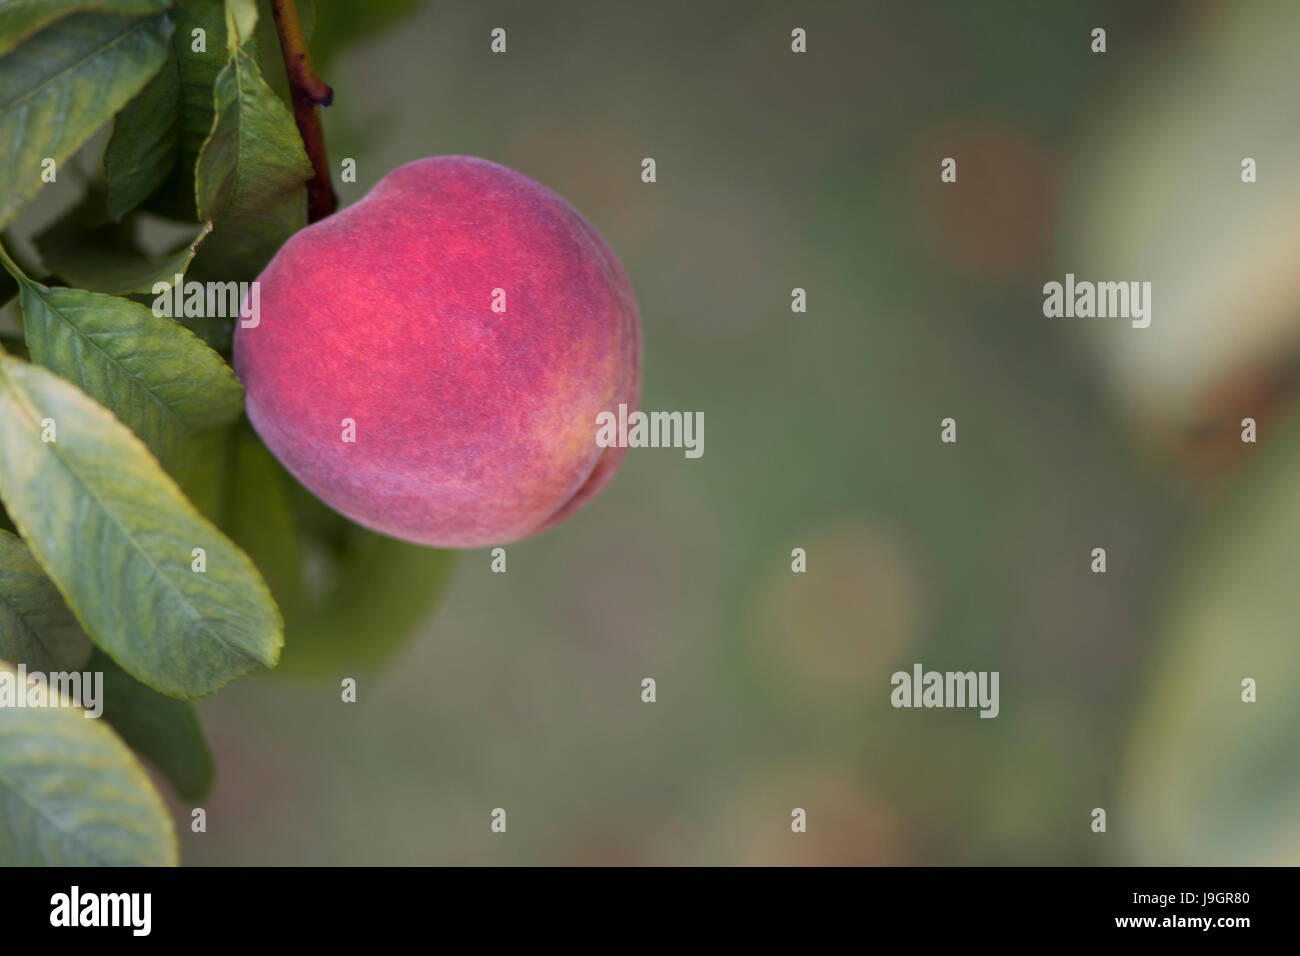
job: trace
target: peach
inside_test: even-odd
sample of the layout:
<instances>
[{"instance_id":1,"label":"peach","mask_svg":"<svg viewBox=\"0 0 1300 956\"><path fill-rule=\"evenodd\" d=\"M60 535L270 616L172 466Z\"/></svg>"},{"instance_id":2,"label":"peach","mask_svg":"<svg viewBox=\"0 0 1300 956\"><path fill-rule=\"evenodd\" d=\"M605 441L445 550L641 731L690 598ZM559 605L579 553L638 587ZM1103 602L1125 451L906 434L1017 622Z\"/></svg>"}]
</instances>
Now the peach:
<instances>
[{"instance_id":1,"label":"peach","mask_svg":"<svg viewBox=\"0 0 1300 956\"><path fill-rule=\"evenodd\" d=\"M414 161L389 173L359 202L294 234L259 276L258 314L237 323L233 364L246 389L247 416L269 449L296 478L326 504L364 526L394 537L432 546L468 548L512 542L548 529L577 511L609 482L626 450L596 444L596 415L624 403L635 409L640 392L640 322L635 298L622 266L591 225L558 195L520 173L481 159L448 155Z\"/></svg>"}]
</instances>

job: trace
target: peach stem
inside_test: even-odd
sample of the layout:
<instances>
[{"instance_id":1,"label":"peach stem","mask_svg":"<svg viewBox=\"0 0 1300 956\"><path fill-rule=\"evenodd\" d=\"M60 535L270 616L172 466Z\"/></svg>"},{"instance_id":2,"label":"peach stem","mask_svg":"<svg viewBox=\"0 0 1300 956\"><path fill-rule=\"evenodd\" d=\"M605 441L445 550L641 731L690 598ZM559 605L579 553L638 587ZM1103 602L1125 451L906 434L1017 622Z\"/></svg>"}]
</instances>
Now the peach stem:
<instances>
[{"instance_id":1,"label":"peach stem","mask_svg":"<svg viewBox=\"0 0 1300 956\"><path fill-rule=\"evenodd\" d=\"M291 91L296 124L314 171L314 177L307 182L308 223L319 221L334 212L338 204L331 180L318 105L328 106L332 102L333 90L315 73L294 0L270 0Z\"/></svg>"}]
</instances>

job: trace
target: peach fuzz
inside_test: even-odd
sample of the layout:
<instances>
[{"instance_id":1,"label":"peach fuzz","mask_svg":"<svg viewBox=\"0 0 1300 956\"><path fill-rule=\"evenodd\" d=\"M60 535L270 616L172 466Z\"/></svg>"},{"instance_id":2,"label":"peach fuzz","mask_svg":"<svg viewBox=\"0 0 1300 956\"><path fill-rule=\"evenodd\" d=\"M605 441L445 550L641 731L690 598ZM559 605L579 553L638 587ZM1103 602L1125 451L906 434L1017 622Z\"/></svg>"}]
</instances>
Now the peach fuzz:
<instances>
[{"instance_id":1,"label":"peach fuzz","mask_svg":"<svg viewBox=\"0 0 1300 956\"><path fill-rule=\"evenodd\" d=\"M549 528L576 512L609 482L626 451L596 445L597 413L639 400L641 352L639 312L624 269L590 224L559 196L520 173L482 159L452 156L417 160L390 172L359 202L293 235L260 275L258 323L235 329L234 366L246 389L247 416L269 449L300 482L336 511L378 532L425 545L470 548L513 542ZM355 423L355 441L345 441L345 419Z\"/></svg>"}]
</instances>

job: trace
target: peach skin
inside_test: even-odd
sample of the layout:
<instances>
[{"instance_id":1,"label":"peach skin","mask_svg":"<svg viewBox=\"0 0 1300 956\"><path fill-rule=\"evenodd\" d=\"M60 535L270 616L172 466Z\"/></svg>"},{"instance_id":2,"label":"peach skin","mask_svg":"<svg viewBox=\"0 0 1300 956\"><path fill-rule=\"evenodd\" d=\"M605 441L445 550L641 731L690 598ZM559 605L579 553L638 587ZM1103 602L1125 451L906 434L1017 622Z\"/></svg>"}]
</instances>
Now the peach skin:
<instances>
[{"instance_id":1,"label":"peach skin","mask_svg":"<svg viewBox=\"0 0 1300 956\"><path fill-rule=\"evenodd\" d=\"M246 389L247 416L270 450L301 483L338 512L378 532L429 546L471 548L512 542L550 528L582 507L612 479L626 450L596 445L596 414L639 401L641 370L640 318L624 269L590 224L559 196L516 171L478 158L450 156L419 159L390 172L359 202L294 234L259 276L259 315L236 324L233 364Z\"/></svg>"}]
</instances>

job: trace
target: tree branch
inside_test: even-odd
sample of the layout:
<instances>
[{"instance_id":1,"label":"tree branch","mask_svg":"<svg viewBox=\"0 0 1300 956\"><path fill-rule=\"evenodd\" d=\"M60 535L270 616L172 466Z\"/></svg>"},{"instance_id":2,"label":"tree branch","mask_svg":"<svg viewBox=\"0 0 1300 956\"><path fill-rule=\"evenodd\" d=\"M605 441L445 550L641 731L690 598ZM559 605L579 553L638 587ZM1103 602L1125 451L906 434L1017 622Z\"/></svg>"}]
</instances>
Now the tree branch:
<instances>
[{"instance_id":1,"label":"tree branch","mask_svg":"<svg viewBox=\"0 0 1300 956\"><path fill-rule=\"evenodd\" d=\"M328 106L332 102L333 90L315 73L294 0L270 0L291 91L296 124L314 170L314 177L307 182L308 222L313 223L333 213L339 204L332 185L318 106Z\"/></svg>"}]
</instances>

